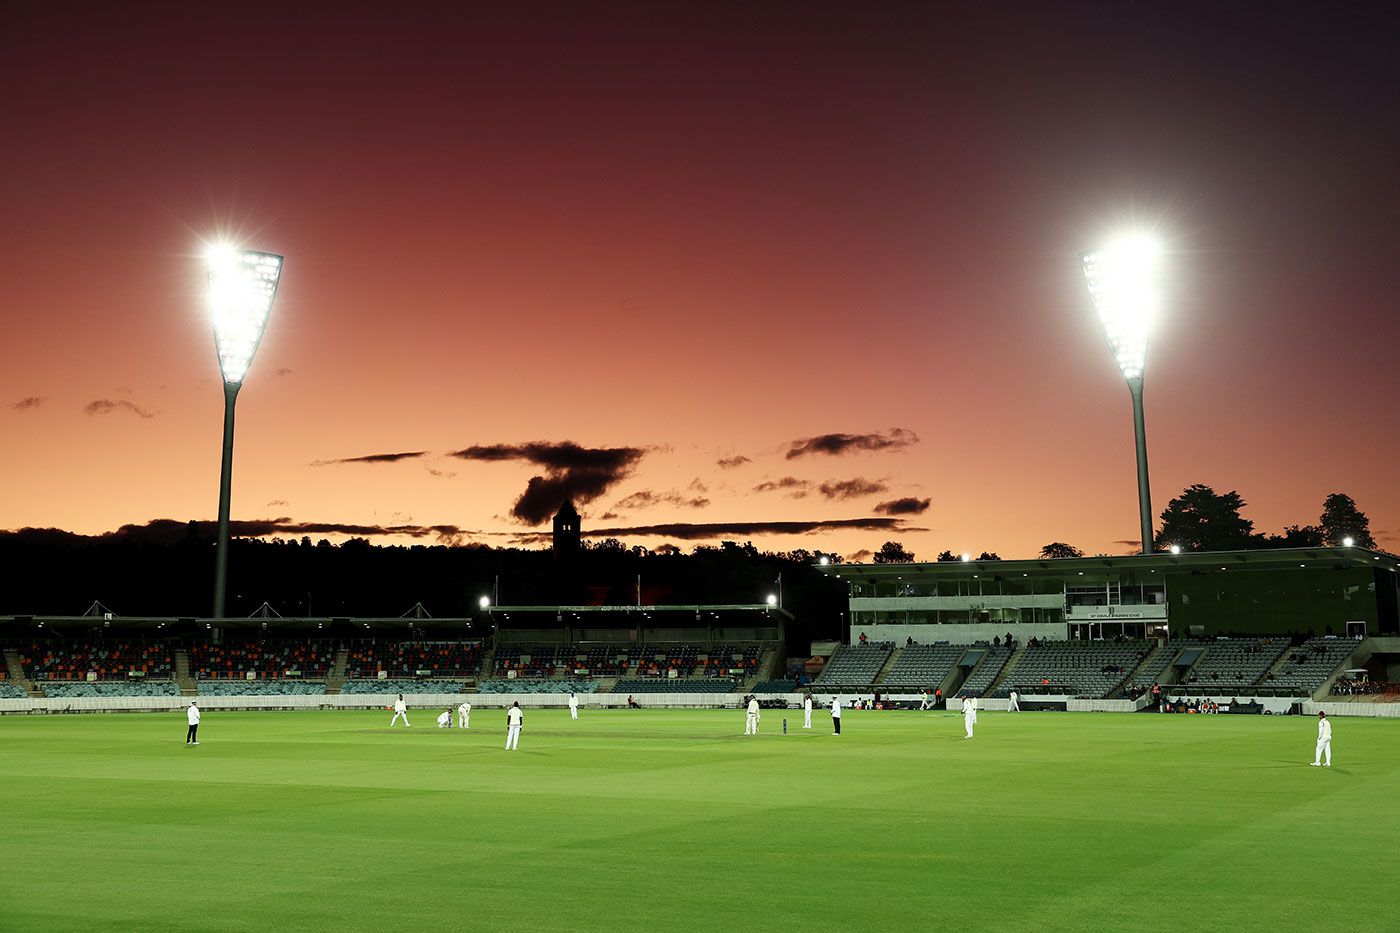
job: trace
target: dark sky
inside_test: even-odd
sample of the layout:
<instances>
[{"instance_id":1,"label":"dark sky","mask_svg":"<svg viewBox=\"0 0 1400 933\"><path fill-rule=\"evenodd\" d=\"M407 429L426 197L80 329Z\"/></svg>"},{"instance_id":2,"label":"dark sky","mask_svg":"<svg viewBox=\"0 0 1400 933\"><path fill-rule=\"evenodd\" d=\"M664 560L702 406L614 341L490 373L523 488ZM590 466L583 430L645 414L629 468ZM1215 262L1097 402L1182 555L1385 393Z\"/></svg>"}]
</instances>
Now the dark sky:
<instances>
[{"instance_id":1,"label":"dark sky","mask_svg":"<svg viewBox=\"0 0 1400 933\"><path fill-rule=\"evenodd\" d=\"M0 528L52 525L92 533L158 518L211 518L216 504L220 397L211 337L199 297L199 243L222 235L288 257L279 303L239 404L234 517L403 529L449 527L486 541L513 540L565 489L578 494L586 525L652 545L713 522L767 547L824 547L852 554L895 536L924 557L944 548L1024 556L1055 539L1096 552L1129 550L1137 528L1129 401L1088 304L1076 255L1126 227L1153 229L1168 245L1172 290L1147 360L1148 426L1157 506L1192 481L1240 491L1261 530L1316 520L1324 494L1346 490L1370 513L1383 547L1400 543L1396 366L1400 140L1396 18L1387 5L1238 3L277 5L0 3L3 341L0 345L0 433L12 455L0 491Z\"/></svg>"}]
</instances>

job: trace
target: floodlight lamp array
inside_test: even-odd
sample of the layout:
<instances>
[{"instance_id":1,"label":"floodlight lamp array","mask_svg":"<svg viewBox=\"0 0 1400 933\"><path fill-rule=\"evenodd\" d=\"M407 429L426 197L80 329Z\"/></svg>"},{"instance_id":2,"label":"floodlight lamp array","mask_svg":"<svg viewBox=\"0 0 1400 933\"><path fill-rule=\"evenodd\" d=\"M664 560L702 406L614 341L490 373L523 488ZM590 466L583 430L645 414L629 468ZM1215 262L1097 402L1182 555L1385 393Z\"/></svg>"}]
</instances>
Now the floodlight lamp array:
<instances>
[{"instance_id":1,"label":"floodlight lamp array","mask_svg":"<svg viewBox=\"0 0 1400 933\"><path fill-rule=\"evenodd\" d=\"M1161 248L1155 240L1142 236L1131 236L1116 241L1101 249L1087 252L1081 256L1085 280L1115 361L1126 380L1140 379L1143 375L1148 338L1160 309Z\"/></svg>"},{"instance_id":2,"label":"floodlight lamp array","mask_svg":"<svg viewBox=\"0 0 1400 933\"><path fill-rule=\"evenodd\" d=\"M283 264L283 257L270 253L213 246L207 253L208 281L208 300L221 372L226 385L240 385L244 379L263 335L274 300Z\"/></svg>"}]
</instances>

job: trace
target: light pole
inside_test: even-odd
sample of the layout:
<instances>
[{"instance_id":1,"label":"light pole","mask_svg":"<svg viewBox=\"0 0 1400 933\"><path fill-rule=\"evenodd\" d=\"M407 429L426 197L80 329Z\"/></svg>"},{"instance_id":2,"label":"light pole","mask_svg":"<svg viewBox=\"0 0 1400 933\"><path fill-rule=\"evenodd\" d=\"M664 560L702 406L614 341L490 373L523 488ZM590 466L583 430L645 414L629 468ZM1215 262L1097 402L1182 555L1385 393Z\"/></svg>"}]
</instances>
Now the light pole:
<instances>
[{"instance_id":1,"label":"light pole","mask_svg":"<svg viewBox=\"0 0 1400 933\"><path fill-rule=\"evenodd\" d=\"M1104 248L1083 253L1081 259L1085 280L1110 348L1129 389L1132 400L1136 450L1142 554L1153 552L1153 527L1143 405L1143 377L1147 341L1161 304L1161 246L1154 238L1132 234L1113 241Z\"/></svg>"},{"instance_id":2,"label":"light pole","mask_svg":"<svg viewBox=\"0 0 1400 933\"><path fill-rule=\"evenodd\" d=\"M274 254L217 245L208 248L205 254L208 276L207 303L212 323L224 390L224 412L214 596L212 617L216 619L224 618L228 551L235 400L262 338L275 297L284 258Z\"/></svg>"}]
</instances>

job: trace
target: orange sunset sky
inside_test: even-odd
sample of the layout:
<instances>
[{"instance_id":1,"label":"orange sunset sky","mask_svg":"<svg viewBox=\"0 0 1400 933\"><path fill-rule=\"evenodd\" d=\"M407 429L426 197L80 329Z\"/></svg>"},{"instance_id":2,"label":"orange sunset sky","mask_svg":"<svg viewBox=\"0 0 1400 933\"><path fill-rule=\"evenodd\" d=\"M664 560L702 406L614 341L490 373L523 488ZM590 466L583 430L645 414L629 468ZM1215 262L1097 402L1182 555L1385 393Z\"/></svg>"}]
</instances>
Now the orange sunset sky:
<instances>
[{"instance_id":1,"label":"orange sunset sky","mask_svg":"<svg viewBox=\"0 0 1400 933\"><path fill-rule=\"evenodd\" d=\"M1204 8L1107 4L524 4L507 12L469 5L385 9L297 4L244 20L233 6L0 4L3 219L0 223L0 435L5 439L0 528L55 527L92 535L160 518L212 520L216 511L222 401L210 327L201 302L200 243L220 236L287 256L279 299L239 402L232 516L282 529L356 527L380 541L534 542L529 480L579 493L586 531L613 527L631 545L749 539L764 549L819 548L851 555L895 538L925 559L944 549L1026 557L1054 539L1097 553L1130 552L1138 538L1130 398L1105 346L1080 276L1078 253L1126 226L1154 229L1168 245L1172 290L1146 365L1147 424L1156 513L1189 482L1239 490L1259 531L1316 521L1326 493L1345 491L1369 514L1380 547L1400 545L1400 495L1395 486L1400 203L1397 86L1380 9L1281 7L1259 22L1260 7Z\"/></svg>"}]
</instances>

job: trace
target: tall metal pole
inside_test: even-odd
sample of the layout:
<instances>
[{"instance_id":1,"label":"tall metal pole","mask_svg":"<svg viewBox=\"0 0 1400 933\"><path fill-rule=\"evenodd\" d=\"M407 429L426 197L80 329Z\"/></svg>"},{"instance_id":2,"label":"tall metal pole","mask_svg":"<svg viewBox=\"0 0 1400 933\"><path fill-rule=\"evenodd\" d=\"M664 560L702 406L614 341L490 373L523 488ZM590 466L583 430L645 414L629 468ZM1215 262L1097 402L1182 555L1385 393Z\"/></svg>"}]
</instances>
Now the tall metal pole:
<instances>
[{"instance_id":1,"label":"tall metal pole","mask_svg":"<svg viewBox=\"0 0 1400 933\"><path fill-rule=\"evenodd\" d=\"M236 397L241 384L224 382L225 400L218 522L214 599L212 616L215 620L224 618L227 569L227 557L229 546L229 523L234 425L234 416Z\"/></svg>"},{"instance_id":2,"label":"tall metal pole","mask_svg":"<svg viewBox=\"0 0 1400 933\"><path fill-rule=\"evenodd\" d=\"M1133 404L1133 412L1135 433L1142 553L1147 554L1153 552L1153 522L1147 454L1143 401L1143 379L1139 376L1127 380Z\"/></svg>"}]
</instances>

